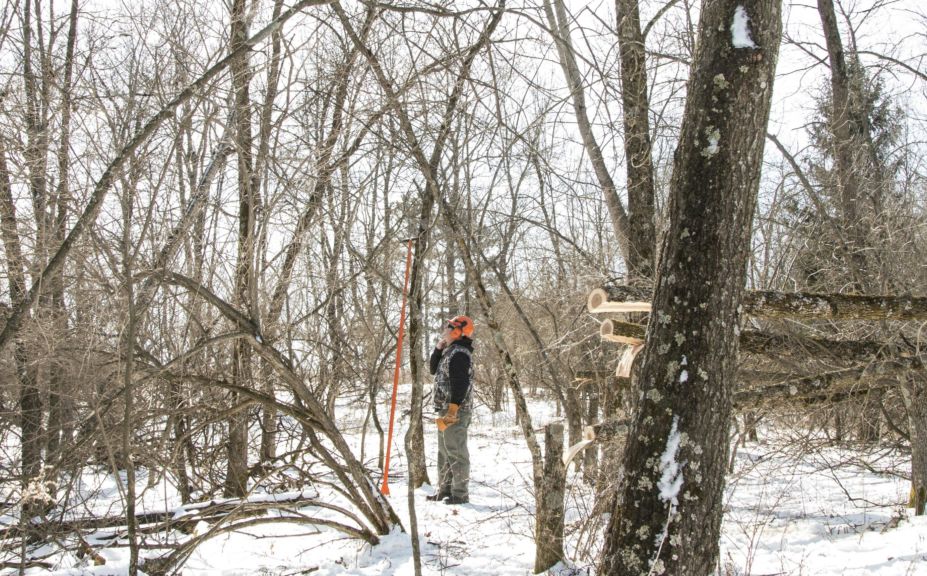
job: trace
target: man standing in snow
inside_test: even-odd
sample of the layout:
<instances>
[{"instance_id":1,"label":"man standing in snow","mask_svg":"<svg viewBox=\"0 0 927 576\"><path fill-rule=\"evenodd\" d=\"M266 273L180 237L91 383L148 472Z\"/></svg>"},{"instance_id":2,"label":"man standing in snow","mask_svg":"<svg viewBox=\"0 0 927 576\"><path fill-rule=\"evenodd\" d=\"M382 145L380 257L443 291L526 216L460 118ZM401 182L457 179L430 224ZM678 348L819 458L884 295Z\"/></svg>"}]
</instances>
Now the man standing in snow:
<instances>
[{"instance_id":1,"label":"man standing in snow","mask_svg":"<svg viewBox=\"0 0 927 576\"><path fill-rule=\"evenodd\" d=\"M433 501L444 500L446 504L463 504L469 502L469 490L470 465L467 438L471 415L473 385L472 380L473 322L469 317L461 315L449 320L430 358L430 373L435 375L434 402L438 432L438 462L439 478L438 491L426 499Z\"/></svg>"}]
</instances>

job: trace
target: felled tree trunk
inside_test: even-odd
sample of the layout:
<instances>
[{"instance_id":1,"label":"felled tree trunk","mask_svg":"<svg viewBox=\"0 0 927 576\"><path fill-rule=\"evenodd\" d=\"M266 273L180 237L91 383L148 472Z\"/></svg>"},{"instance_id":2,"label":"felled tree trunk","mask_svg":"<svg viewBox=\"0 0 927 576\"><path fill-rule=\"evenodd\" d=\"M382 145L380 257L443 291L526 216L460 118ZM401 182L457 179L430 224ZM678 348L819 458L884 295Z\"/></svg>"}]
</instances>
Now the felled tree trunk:
<instances>
[{"instance_id":1,"label":"felled tree trunk","mask_svg":"<svg viewBox=\"0 0 927 576\"><path fill-rule=\"evenodd\" d=\"M747 315L772 319L780 318L812 320L927 320L927 297L801 293L790 293L767 291L749 291L744 294L742 302L743 312ZM594 313L631 312L650 312L651 308L649 291L638 287L610 284L591 291L587 300L587 309Z\"/></svg>"},{"instance_id":2,"label":"felled tree trunk","mask_svg":"<svg viewBox=\"0 0 927 576\"><path fill-rule=\"evenodd\" d=\"M755 205L781 29L779 1L708 0L703 3L697 48L688 85L689 92L670 189L670 227L664 242L653 300L655 310L637 380L642 397L637 405L623 458L625 474L607 531L600 573L618 575L683 574L697 576L711 574L717 561L733 392L738 348L737 330Z\"/></svg>"},{"instance_id":3,"label":"felled tree trunk","mask_svg":"<svg viewBox=\"0 0 927 576\"><path fill-rule=\"evenodd\" d=\"M745 330L740 333L739 341L741 351L774 359L779 358L829 358L840 361L868 363L878 361L899 360L910 363L914 360L907 351L894 343L868 340L860 341L819 338L796 335L779 334L750 330ZM645 342L646 325L632 323L608 318L600 326L600 335L603 340L624 344L634 345Z\"/></svg>"}]
</instances>

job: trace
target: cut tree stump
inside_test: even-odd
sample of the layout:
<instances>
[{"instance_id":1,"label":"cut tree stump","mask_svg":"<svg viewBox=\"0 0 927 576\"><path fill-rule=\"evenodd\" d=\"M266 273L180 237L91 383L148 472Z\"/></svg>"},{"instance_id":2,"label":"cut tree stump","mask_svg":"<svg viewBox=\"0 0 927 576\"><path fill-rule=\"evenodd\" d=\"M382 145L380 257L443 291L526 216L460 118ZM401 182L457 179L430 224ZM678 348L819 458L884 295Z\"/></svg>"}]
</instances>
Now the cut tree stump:
<instances>
[{"instance_id":1,"label":"cut tree stump","mask_svg":"<svg viewBox=\"0 0 927 576\"><path fill-rule=\"evenodd\" d=\"M544 572L564 559L563 539L564 527L566 475L566 466L563 460L563 444L564 426L562 422L555 422L545 426L545 446L544 473L541 485L542 494L538 501L540 508L537 513L535 573Z\"/></svg>"}]
</instances>

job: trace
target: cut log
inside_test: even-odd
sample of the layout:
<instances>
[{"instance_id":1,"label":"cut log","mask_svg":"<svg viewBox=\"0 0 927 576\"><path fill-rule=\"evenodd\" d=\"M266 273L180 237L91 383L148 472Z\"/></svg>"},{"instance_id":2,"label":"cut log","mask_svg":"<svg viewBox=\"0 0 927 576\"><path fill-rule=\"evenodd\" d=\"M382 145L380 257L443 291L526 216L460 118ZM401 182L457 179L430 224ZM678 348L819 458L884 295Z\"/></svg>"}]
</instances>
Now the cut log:
<instances>
[{"instance_id":1,"label":"cut log","mask_svg":"<svg viewBox=\"0 0 927 576\"><path fill-rule=\"evenodd\" d=\"M794 399L819 401L824 400L836 401L866 393L870 391L895 386L899 381L899 376L908 371L916 369L923 369L925 361L921 358L904 358L891 361L881 362L859 367L837 370L821 374L798 378L753 390L746 390L736 393L733 400L736 407L754 406L784 399ZM839 388L840 385L853 386L852 390Z\"/></svg>"},{"instance_id":2,"label":"cut log","mask_svg":"<svg viewBox=\"0 0 927 576\"><path fill-rule=\"evenodd\" d=\"M927 297L799 293L790 293L767 291L752 291L745 294L743 304L744 313L757 317L814 320L927 320ZM606 285L591 291L587 300L587 309L592 313L637 312L651 311L649 291L634 287L619 285Z\"/></svg>"},{"instance_id":3,"label":"cut log","mask_svg":"<svg viewBox=\"0 0 927 576\"><path fill-rule=\"evenodd\" d=\"M927 297L854 295L836 294L786 293L766 291L747 292L744 303L744 309L748 314L769 318L834 320L927 320Z\"/></svg>"},{"instance_id":4,"label":"cut log","mask_svg":"<svg viewBox=\"0 0 927 576\"><path fill-rule=\"evenodd\" d=\"M603 340L618 343L634 346L643 344L645 339L646 327L640 325L613 319L607 319L600 324L600 335Z\"/></svg>"},{"instance_id":5,"label":"cut log","mask_svg":"<svg viewBox=\"0 0 927 576\"><path fill-rule=\"evenodd\" d=\"M591 291L587 299L587 309L593 313L618 312L649 312L651 308L650 299L653 291L623 285L606 285Z\"/></svg>"}]
</instances>

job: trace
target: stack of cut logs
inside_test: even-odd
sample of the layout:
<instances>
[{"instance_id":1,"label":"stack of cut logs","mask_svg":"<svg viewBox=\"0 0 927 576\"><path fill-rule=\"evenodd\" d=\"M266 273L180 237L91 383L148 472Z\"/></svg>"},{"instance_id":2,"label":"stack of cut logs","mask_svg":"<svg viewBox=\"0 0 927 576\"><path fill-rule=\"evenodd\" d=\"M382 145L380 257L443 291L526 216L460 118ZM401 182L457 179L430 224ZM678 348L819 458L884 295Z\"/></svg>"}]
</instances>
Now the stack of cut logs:
<instances>
[{"instance_id":1,"label":"stack of cut logs","mask_svg":"<svg viewBox=\"0 0 927 576\"><path fill-rule=\"evenodd\" d=\"M774 325L784 331L774 332L758 329L744 329L740 336L740 349L744 356L740 375L744 386L735 396L735 405L746 406L791 398L834 400L887 385L905 371L923 368L927 356L905 342L883 342L867 340L842 340L810 336L789 330L790 322L779 322ZM750 326L770 326L772 320L887 321L927 320L927 298L906 296L874 296L747 291L741 308ZM619 343L625 347L617 372L618 377L628 377L634 359L643 347L646 337L646 321L639 323L629 321L630 313L640 317L651 310L649 289L617 284L608 284L591 291L586 302L590 313L607 316L599 327L602 341ZM803 372L814 365L811 360L819 361L826 369L809 374ZM857 386L864 379L867 386Z\"/></svg>"},{"instance_id":2,"label":"stack of cut logs","mask_svg":"<svg viewBox=\"0 0 927 576\"><path fill-rule=\"evenodd\" d=\"M742 311L751 326L775 326L778 331L747 329L740 332L741 359L739 373L742 385L734 397L734 405L747 409L774 402L797 400L807 402L836 401L894 385L909 370L923 370L927 360L927 352L901 338L896 342L833 339L806 335L808 331L790 330L799 321L927 321L927 298L906 296L876 296L748 291L743 298ZM627 381L635 358L645 346L647 321L632 322L633 318L644 318L651 310L651 289L617 284L607 284L591 291L587 299L587 308L590 313L606 316L600 326L600 335L603 341L618 343L624 347L616 372L619 381ZM585 428L583 440L570 448L564 456L565 463L592 442L628 432L628 420L615 419Z\"/></svg>"}]
</instances>

